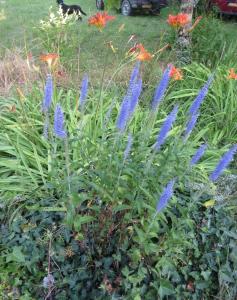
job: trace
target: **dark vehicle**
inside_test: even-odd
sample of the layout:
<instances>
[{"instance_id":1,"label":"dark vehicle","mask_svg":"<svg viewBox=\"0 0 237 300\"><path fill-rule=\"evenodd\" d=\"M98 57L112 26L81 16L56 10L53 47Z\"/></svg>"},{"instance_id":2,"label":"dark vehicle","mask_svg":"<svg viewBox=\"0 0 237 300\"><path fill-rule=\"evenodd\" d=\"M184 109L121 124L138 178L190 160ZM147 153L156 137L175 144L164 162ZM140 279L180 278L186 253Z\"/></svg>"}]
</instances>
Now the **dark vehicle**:
<instances>
[{"instance_id":1,"label":"dark vehicle","mask_svg":"<svg viewBox=\"0 0 237 300\"><path fill-rule=\"evenodd\" d=\"M120 2L120 6L121 12L124 16L128 16L133 14L133 12L138 11L145 11L151 13L158 14L161 8L167 6L167 0L121 0ZM97 9L102 10L104 9L104 1L102 0L96 0L96 5Z\"/></svg>"},{"instance_id":2,"label":"dark vehicle","mask_svg":"<svg viewBox=\"0 0 237 300\"><path fill-rule=\"evenodd\" d=\"M210 3L211 7L215 9L218 13L222 14L231 15L237 15L237 0L211 0Z\"/></svg>"}]
</instances>

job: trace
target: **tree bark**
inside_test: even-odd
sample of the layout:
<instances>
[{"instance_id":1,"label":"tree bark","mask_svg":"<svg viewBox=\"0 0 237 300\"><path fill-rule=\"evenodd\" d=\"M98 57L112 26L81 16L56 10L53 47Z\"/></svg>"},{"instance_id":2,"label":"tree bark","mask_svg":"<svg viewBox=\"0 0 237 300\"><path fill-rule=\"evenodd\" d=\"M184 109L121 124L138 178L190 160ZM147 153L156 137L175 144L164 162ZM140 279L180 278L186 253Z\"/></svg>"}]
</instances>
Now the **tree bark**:
<instances>
[{"instance_id":1,"label":"tree bark","mask_svg":"<svg viewBox=\"0 0 237 300\"><path fill-rule=\"evenodd\" d=\"M182 0L181 3L181 13L184 13L189 15L189 20L188 24L183 27L179 28L178 35L176 43L176 54L178 62L181 65L185 65L191 63L192 59L191 36L190 30L192 26L192 21L194 5L195 5L197 1L193 0Z\"/></svg>"}]
</instances>

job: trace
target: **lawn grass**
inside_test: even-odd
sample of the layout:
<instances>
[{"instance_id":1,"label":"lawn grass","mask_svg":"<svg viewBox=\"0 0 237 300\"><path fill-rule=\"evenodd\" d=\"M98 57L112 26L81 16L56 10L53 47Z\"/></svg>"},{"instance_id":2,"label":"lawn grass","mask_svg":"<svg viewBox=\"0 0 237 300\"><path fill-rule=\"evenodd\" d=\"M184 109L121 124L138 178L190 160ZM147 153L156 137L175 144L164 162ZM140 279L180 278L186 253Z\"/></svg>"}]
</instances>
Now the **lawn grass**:
<instances>
[{"instance_id":1,"label":"lawn grass","mask_svg":"<svg viewBox=\"0 0 237 300\"><path fill-rule=\"evenodd\" d=\"M83 48L87 51L98 57L103 56L98 47L102 39L109 41L116 38L115 47L121 48L133 33L138 40L146 45L150 51L155 51L159 40L167 29L166 18L169 13L175 10L175 7L163 9L161 16L149 16L139 15L131 17L125 17L115 12L112 13L117 14L115 22L111 23L102 35L88 27L87 22L89 16L96 13L95 0L83 1L68 0L67 3L70 4L78 2L87 13L87 17L83 17L83 21L78 23L80 27L80 36L79 38ZM28 49L34 49L37 45L33 28L38 26L40 20L46 18L48 14L51 5L55 12L57 9L56 1L52 0L37 1L25 0L0 0L0 11L5 17L0 18L1 29L0 34L1 47L8 48L15 46L22 48L27 45ZM231 40L236 33L236 18L226 22L225 21L223 30L226 32L226 39ZM123 24L125 25L124 30L118 35L118 29ZM91 39L93 39L94 47L91 46Z\"/></svg>"},{"instance_id":2,"label":"lawn grass","mask_svg":"<svg viewBox=\"0 0 237 300\"><path fill-rule=\"evenodd\" d=\"M4 10L6 19L1 21L1 31L0 33L1 45L5 47L10 47L14 45L24 46L25 41L32 45L31 40L34 36L33 35L32 28L37 26L40 20L47 17L51 5L55 12L57 9L56 1L48 0L41 1L21 0L23 1L16 0L0 1L0 9ZM118 14L115 22L112 23L106 31L106 35L109 39L116 33L120 25L124 23L125 25L122 36L123 39L128 38L131 34L135 34L141 42L151 44L151 48L153 46L160 33L164 31L166 27L165 19L167 14L156 17L146 16L134 16L130 18L122 16ZM90 0L90 1L84 3L80 3L82 7L87 13L87 17L83 17L83 21L78 23L81 29L82 38L86 41L90 41L90 35L93 35L93 39L100 39L100 35L97 31L95 32L88 27L87 22L88 17L93 14L96 12L95 1ZM69 0L66 2L69 4L75 3L75 1ZM122 41L118 40L118 44Z\"/></svg>"},{"instance_id":3,"label":"lawn grass","mask_svg":"<svg viewBox=\"0 0 237 300\"><path fill-rule=\"evenodd\" d=\"M126 51L133 46L135 41L143 43L150 53L154 53L167 44L166 39L168 28L166 21L168 14L175 11L175 7L172 7L163 9L160 16L138 15L130 17L125 17L119 14L115 10L109 13L116 15L116 20L109 23L102 33L95 28L88 26L88 18L96 12L95 0L83 1L68 0L66 3L71 4L76 2L80 4L87 15L82 21L77 23L73 35L73 45L69 44L58 50L63 64L69 73L77 71L79 65L81 74L87 72L94 82L101 81L104 66L107 65L105 72L105 77L110 78L114 73L119 64L124 58ZM48 17L50 5L55 13L58 7L55 0L34 1L28 0L0 0L0 12L4 13L5 19L0 17L0 24L1 28L0 35L0 57L6 48L12 49L16 48L23 49L23 57L26 57L27 53L31 52L36 59L36 64L40 54L50 52L45 46L39 38L39 31L37 31L41 20ZM150 71L153 67L156 71L157 75L157 68L161 68L167 62L172 61L172 52L166 50L161 56L153 58L152 63L146 64L146 70L149 77L154 77ZM235 18L231 21L227 21L223 23L227 44L232 40L236 30ZM127 78L132 66L131 64L124 72L120 72L116 78L118 82L123 81L123 78ZM105 44L111 41L116 50L116 54ZM127 42L133 34L136 38L130 43ZM119 28L124 24L124 29L119 32ZM153 78L155 82L159 78Z\"/></svg>"},{"instance_id":4,"label":"lawn grass","mask_svg":"<svg viewBox=\"0 0 237 300\"><path fill-rule=\"evenodd\" d=\"M82 7L87 14L87 18L83 16L83 20L78 22L73 30L73 35L69 38L73 41L58 49L48 49L39 37L39 28L40 20L48 18L50 6L52 6L52 11L56 12L58 8L55 1L43 0L45 1L17 0L8 0L10 1L0 2L0 12L2 8L5 13L6 19L1 21L1 27L0 38L1 42L0 49L0 55L4 53L6 48L10 49L19 48L24 58L29 52L34 56L36 65L40 63L38 59L40 54L50 52L59 52L61 62L72 78L71 83L76 87L81 79L83 73L88 73L94 87L99 87L103 73L103 69L106 64L105 77L105 81L109 80L116 71L121 61L125 59L125 54L129 48L133 46L135 42L143 43L149 52L154 53L166 44L164 37L168 28L166 21L169 10L164 9L160 16L137 15L130 17L125 17L121 15L116 11L111 11L110 15L116 15L116 20L109 23L102 33L96 28L88 26L88 18L97 11L94 0L86 1L85 3L77 1ZM130 64L115 76L116 81L120 83L127 80L133 64ZM145 68L160 67L157 63L158 59L157 57ZM162 61L169 61L170 50L162 54ZM115 54L106 44L111 41L116 50ZM75 0L69 0L65 2L69 4L75 3ZM128 41L133 34L135 37L129 44ZM123 30L119 32L119 29L124 23ZM158 77L153 79L157 81Z\"/></svg>"},{"instance_id":5,"label":"lawn grass","mask_svg":"<svg viewBox=\"0 0 237 300\"><path fill-rule=\"evenodd\" d=\"M1 29L0 34L1 46L6 47L10 47L13 45L24 46L25 41L30 44L33 36L32 28L37 26L42 18L47 17L50 6L56 11L57 9L56 1L52 0L37 1L25 0L0 0L0 9L4 14L6 19L0 18ZM176 9L173 7L168 9L163 9L163 10L160 16L147 16L141 15L139 16L127 17L117 14L117 20L111 25L107 31L108 38L109 37L113 36L119 26L124 23L125 27L122 36L124 38L128 37L132 34L134 34L138 37L140 41L153 47L157 39L166 29L166 17L169 12ZM83 17L83 22L78 24L83 30L82 34L85 38L92 33L91 32L87 25L87 18L96 12L95 1L96 0L84 1L67 0L67 4L79 3L87 13L87 17ZM232 19L231 23L226 21L224 30L226 31L227 38L232 37L235 31L236 33L236 19ZM118 44L122 41L119 39Z\"/></svg>"}]
</instances>

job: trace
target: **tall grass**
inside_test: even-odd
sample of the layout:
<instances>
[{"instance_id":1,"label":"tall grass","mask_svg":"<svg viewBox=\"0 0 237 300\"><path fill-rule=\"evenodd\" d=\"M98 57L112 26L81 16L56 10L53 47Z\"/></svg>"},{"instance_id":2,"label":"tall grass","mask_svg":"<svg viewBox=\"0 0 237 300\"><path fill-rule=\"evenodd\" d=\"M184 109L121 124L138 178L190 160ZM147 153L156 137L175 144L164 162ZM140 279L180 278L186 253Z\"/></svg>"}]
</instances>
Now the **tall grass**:
<instances>
[{"instance_id":1,"label":"tall grass","mask_svg":"<svg viewBox=\"0 0 237 300\"><path fill-rule=\"evenodd\" d=\"M162 170L164 183L171 177L177 177L176 171L181 168L177 173L185 173L186 166L182 160L188 162L194 152L194 148L203 141L208 141L217 154L216 145L229 144L234 142L236 135L233 114L235 110L233 98L235 93L229 88L234 87L234 82L230 82L220 74L216 75L213 85L201 108L201 113L195 135L191 134L187 143L183 144L182 133L185 129L187 118L185 114L190 106L197 92L193 88L193 80L198 81L199 74L207 70L195 67L185 69L186 80L179 84L187 86L189 82L191 88L183 87L177 91L170 90L155 119L150 123L152 112L146 107L138 107L133 118L129 122L128 132L132 133L134 140L132 155L133 159L131 163L146 169L146 165L159 132L167 114L171 109L169 102L178 100L181 104L176 122L167 139L163 148L154 157L153 167L163 165ZM43 138L44 116L41 110L42 93L36 89L25 99L11 99L4 103L5 107L0 116L1 120L1 154L3 158L1 172L3 180L1 184L1 190L6 196L10 191L14 193L27 193L29 189L46 189L49 182L59 185L64 181L64 173L65 163L63 154L64 145L54 137L51 129L48 140ZM111 198L112 187L120 173L123 153L126 147L127 134L120 134L116 129L116 121L119 112L120 100L116 94L103 94L100 102L97 93L90 93L85 103L85 109L79 111L79 104L78 93L71 90L66 91L55 89L53 105L49 113L49 119L52 125L54 107L57 102L61 103L66 116L67 131L69 135L70 157L72 172L72 181L80 181L79 177L85 178L84 173L92 172L91 176L98 176L93 170L105 170L104 177L101 183L106 194ZM233 104L221 104L223 100L219 81L229 85L227 97ZM230 125L218 130L219 113L208 113L219 108L225 120ZM216 160L203 165L200 176L205 177L215 165ZM168 161L177 160L176 169L170 169ZM143 181L144 175L142 171L136 181ZM12 105L16 106L16 111L8 110ZM109 118L104 116L111 109ZM77 189L77 183L75 183L74 189ZM228 112L231 106L231 114ZM204 167L207 173L204 175ZM212 102L213 97L216 102Z\"/></svg>"},{"instance_id":2,"label":"tall grass","mask_svg":"<svg viewBox=\"0 0 237 300\"><path fill-rule=\"evenodd\" d=\"M224 65L220 65L215 71L214 76L214 82L210 88L207 96L201 107L201 115L198 124L197 129L205 129L204 139L209 140L214 145L220 145L235 143L237 134L236 127L237 108L236 95L237 88L236 81L227 79L229 72L229 68ZM191 98L198 94L198 89L203 85L210 72L208 68L203 65L194 64L184 70L185 74L187 80L180 82L177 87L177 91L171 91L170 95L168 95L168 102L176 100L184 105L184 111L187 111Z\"/></svg>"}]
</instances>

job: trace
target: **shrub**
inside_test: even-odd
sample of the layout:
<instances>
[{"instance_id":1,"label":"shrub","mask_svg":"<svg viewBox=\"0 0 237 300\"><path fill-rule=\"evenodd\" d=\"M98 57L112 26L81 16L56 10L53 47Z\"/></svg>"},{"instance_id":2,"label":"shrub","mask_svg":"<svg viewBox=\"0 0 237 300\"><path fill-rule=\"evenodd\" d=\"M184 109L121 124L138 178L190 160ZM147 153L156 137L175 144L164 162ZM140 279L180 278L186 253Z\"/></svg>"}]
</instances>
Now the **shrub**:
<instances>
[{"instance_id":1,"label":"shrub","mask_svg":"<svg viewBox=\"0 0 237 300\"><path fill-rule=\"evenodd\" d=\"M61 59L63 57L65 64L68 58L75 57L76 52L78 49L78 37L79 33L77 23L78 23L77 16L71 15L64 16L62 11L60 8L55 14L50 8L49 15L45 20L41 20L39 25L35 29L36 34L41 43L41 47L47 52L50 53L54 52L58 53L60 50Z\"/></svg>"},{"instance_id":2,"label":"shrub","mask_svg":"<svg viewBox=\"0 0 237 300\"><path fill-rule=\"evenodd\" d=\"M227 202L221 202L213 207L206 208L202 205L211 197L203 192L199 202L196 197L193 189L186 187L175 191L175 201L169 209L151 225L147 213L141 212L140 216L129 213L129 209L115 212L110 206L100 205L99 211L95 211L96 207L91 207L89 199L80 208L80 214L87 215L91 210L96 217L94 221L83 225L79 232L75 229L71 230L64 224L65 212L56 212L58 200L53 198L24 200L25 206L20 205L23 199L16 199L15 211L10 224L6 221L6 213L13 213L7 207L1 215L1 239L0 246L2 255L0 262L1 270L0 277L3 290L2 294L6 295L8 289L8 296L16 294L23 299L44 299L48 292L43 286L43 278L48 274L48 254L51 258L51 269L55 282L56 289L52 292L53 299L95 299L151 299L159 297L159 299L213 299L213 295L220 299L235 299L237 293L235 284L236 280L236 223L230 213ZM50 207L55 207L54 211L50 211ZM85 198L87 193L83 192Z\"/></svg>"},{"instance_id":3,"label":"shrub","mask_svg":"<svg viewBox=\"0 0 237 300\"><path fill-rule=\"evenodd\" d=\"M157 105L162 99L170 79L169 67L165 72L155 92L156 98L151 109L136 107L142 89L138 63L132 73L128 90L121 105L110 95L103 94L87 96L87 85L84 81L79 103L73 91L55 91L52 98L51 76L48 77L44 95L39 98L38 91L14 112L4 111L1 115L1 153L3 157L1 175L3 179L1 186L2 195L7 201L3 203L1 248L4 255L1 259L2 268L7 270L1 274L3 285L12 292L14 287L20 294L35 298L44 297L49 293L56 299L77 298L79 293L81 299L117 299L121 298L130 299L174 298L209 299L216 293L222 282L234 296L234 276L231 272L235 258L229 258L224 248L212 258L209 245L219 250L215 243L220 242L219 221L229 220L229 230L223 237L225 242L229 242L231 236L230 252L235 239L231 232L235 230L232 220L226 216L225 210L219 210L219 206L205 209L212 193L212 184L208 182L208 175L213 169L218 159L213 159L219 152L211 146L197 166L190 167L191 158L202 141L206 128L199 131L197 135L184 138L184 130L187 119L185 111L168 102L157 109ZM50 274L54 277L52 288L45 283L45 290L41 286L43 279L46 283ZM212 233L207 249L203 240ZM203 183L202 190L195 191L194 185ZM173 199L167 203L172 194L173 185L175 190ZM223 276L217 281L219 272L225 272ZM44 97L43 112L40 101ZM13 201L11 195L18 195ZM164 200L158 206L159 198ZM167 204L168 208L160 212Z\"/></svg>"},{"instance_id":4,"label":"shrub","mask_svg":"<svg viewBox=\"0 0 237 300\"><path fill-rule=\"evenodd\" d=\"M237 47L237 43L232 40L232 32L230 27L229 32L227 31L222 21L211 16L205 16L198 25L193 32L192 37L192 42L193 60L200 63L204 64L208 67L212 67L218 65L220 61L226 65L230 65L233 60L233 56L236 51Z\"/></svg>"}]
</instances>

